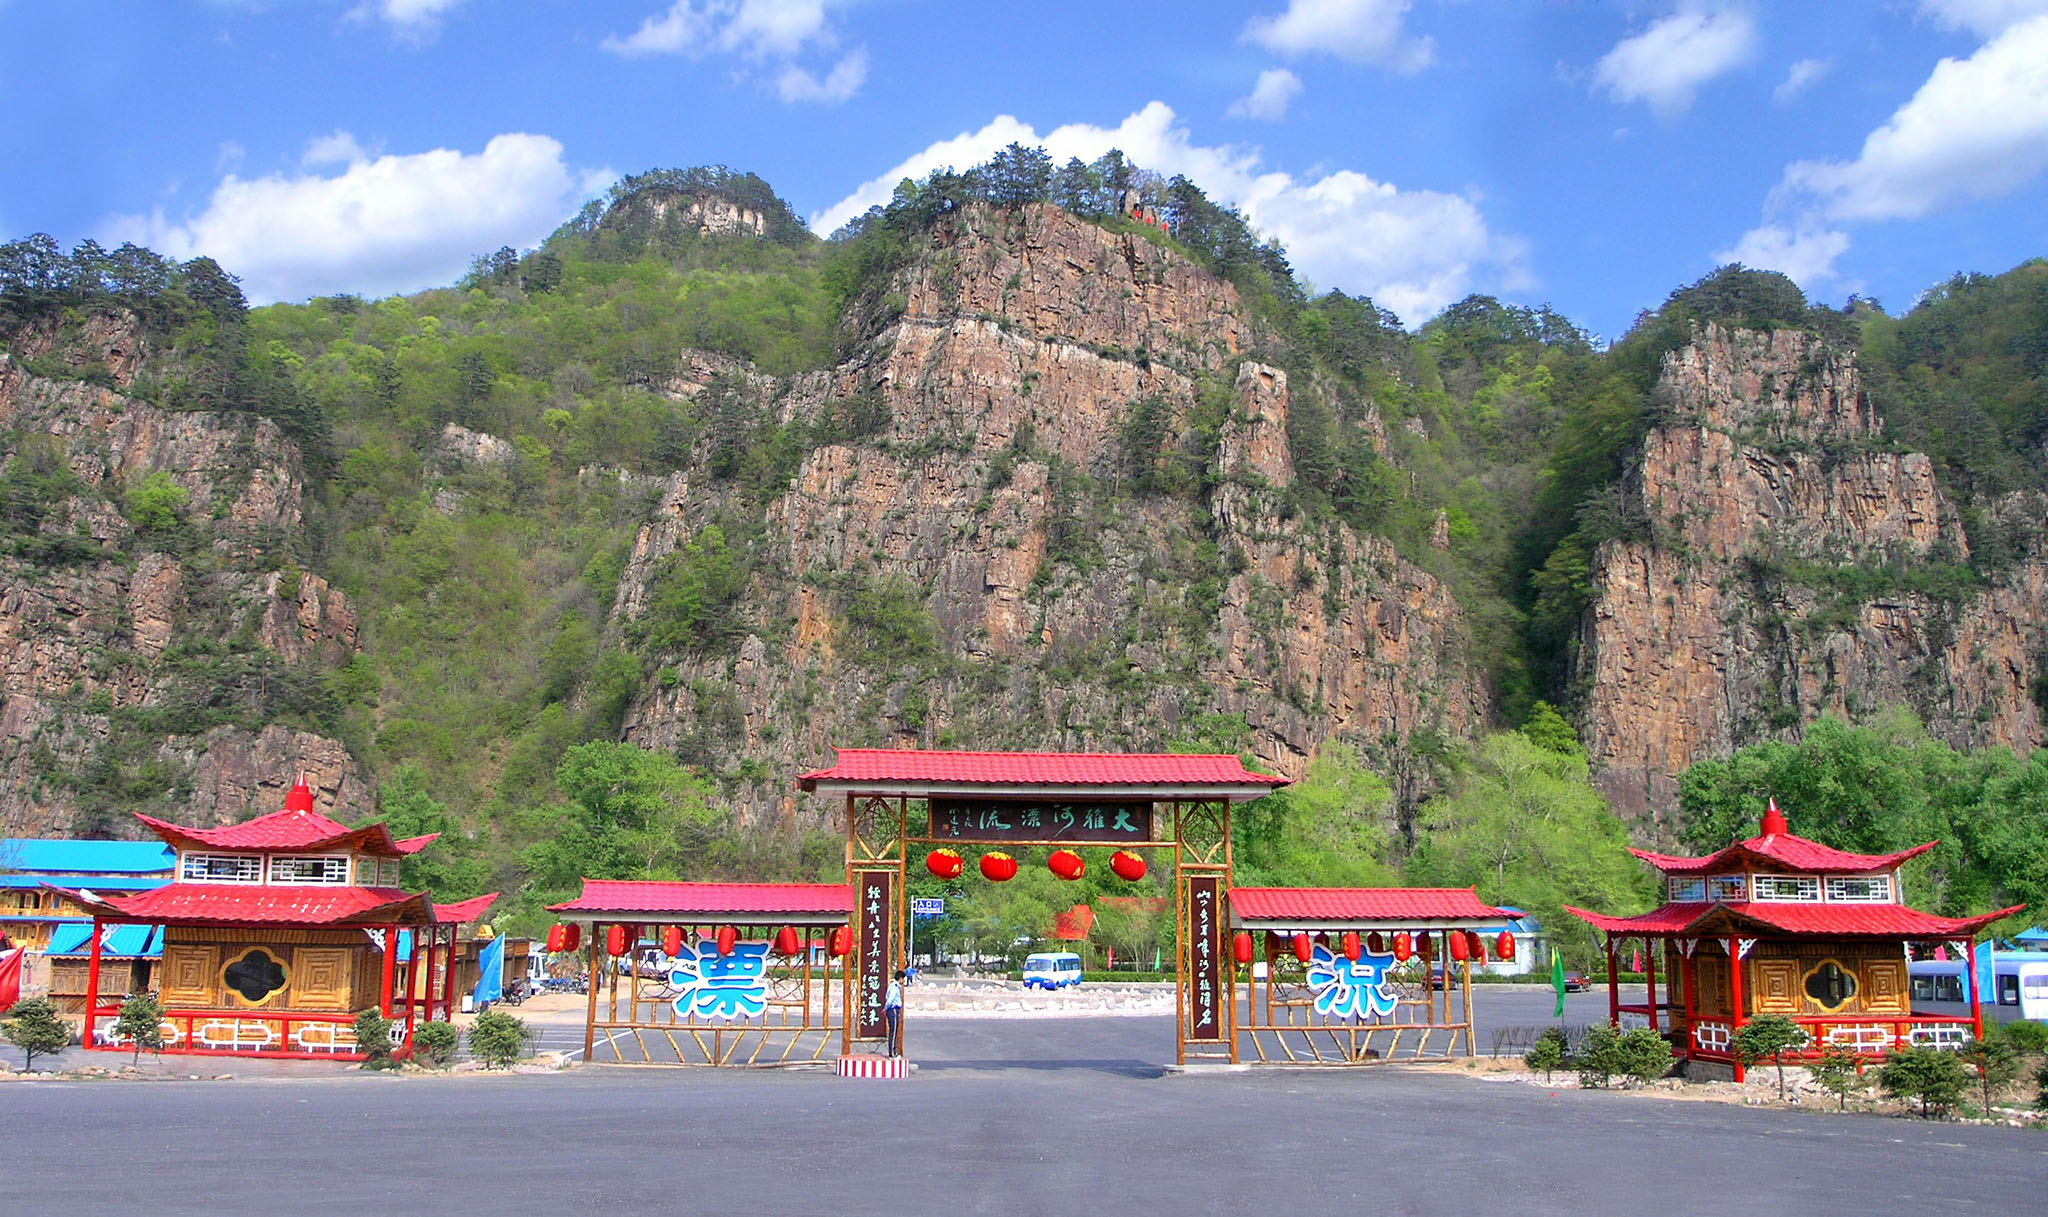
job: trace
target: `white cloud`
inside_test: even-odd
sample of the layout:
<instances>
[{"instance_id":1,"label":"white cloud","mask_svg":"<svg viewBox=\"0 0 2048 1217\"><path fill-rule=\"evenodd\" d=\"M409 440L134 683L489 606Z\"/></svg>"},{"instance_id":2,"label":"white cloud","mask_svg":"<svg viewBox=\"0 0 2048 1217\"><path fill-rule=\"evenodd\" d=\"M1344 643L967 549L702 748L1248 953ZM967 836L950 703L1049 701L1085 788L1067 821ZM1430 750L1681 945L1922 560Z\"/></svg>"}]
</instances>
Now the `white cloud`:
<instances>
[{"instance_id":1,"label":"white cloud","mask_svg":"<svg viewBox=\"0 0 2048 1217\"><path fill-rule=\"evenodd\" d=\"M1184 174L1217 200L1238 205L1256 228L1281 240L1295 267L1318 284L1367 295L1415 324L1482 286L1516 291L1528 284L1519 243L1491 234L1476 202L1464 195L1401 188L1346 169L1307 179L1262 168L1258 152L1237 147L1196 145L1169 107L1155 100L1114 127L1070 123L1042 135L1015 117L1000 115L982 128L933 144L862 184L854 192L811 218L813 231L830 232L871 206L887 203L896 184L905 177L921 179L936 168L978 165L1011 142L1044 146L1057 163L1074 156L1090 161L1117 147L1140 167L1167 175Z\"/></svg>"},{"instance_id":2,"label":"white cloud","mask_svg":"<svg viewBox=\"0 0 2048 1217\"><path fill-rule=\"evenodd\" d=\"M247 295L258 303L345 291L380 295L451 282L463 272L474 253L503 245L528 246L547 234L602 180L570 171L560 143L547 136L520 133L497 135L476 155L443 148L419 154L354 158L339 175L272 176L248 181L229 174L216 187L203 213L179 221L162 214L114 217L105 228L109 241L132 240L179 259L206 254L242 278ZM338 133L314 141L309 147L339 148Z\"/></svg>"},{"instance_id":3,"label":"white cloud","mask_svg":"<svg viewBox=\"0 0 2048 1217\"><path fill-rule=\"evenodd\" d=\"M1988 38L2021 21L2048 12L2048 0L1920 0L1919 10L1939 27L1955 30L1966 30Z\"/></svg>"},{"instance_id":4,"label":"white cloud","mask_svg":"<svg viewBox=\"0 0 2048 1217\"><path fill-rule=\"evenodd\" d=\"M1744 234L1734 247L1715 253L1716 262L1723 264L1734 262L1753 268L1780 271L1809 291L1839 276L1834 264L1849 248L1851 238L1844 232L1820 228L1790 228L1780 225L1763 225Z\"/></svg>"},{"instance_id":5,"label":"white cloud","mask_svg":"<svg viewBox=\"0 0 2048 1217\"><path fill-rule=\"evenodd\" d=\"M381 20L406 37L418 40L428 40L438 33L442 17L466 0L369 0L350 12L348 16L360 20Z\"/></svg>"},{"instance_id":6,"label":"white cloud","mask_svg":"<svg viewBox=\"0 0 2048 1217\"><path fill-rule=\"evenodd\" d=\"M1830 72L1833 61L1822 59L1802 59L1791 65L1784 81L1774 90L1773 98L1780 105L1788 103Z\"/></svg>"},{"instance_id":7,"label":"white cloud","mask_svg":"<svg viewBox=\"0 0 2048 1217\"><path fill-rule=\"evenodd\" d=\"M1434 61L1434 44L1431 38L1407 39L1402 28L1411 0L1291 0L1281 14L1251 18L1240 38L1286 56L1327 53L1347 62L1373 64L1407 74L1421 71Z\"/></svg>"},{"instance_id":8,"label":"white cloud","mask_svg":"<svg viewBox=\"0 0 2048 1217\"><path fill-rule=\"evenodd\" d=\"M628 59L671 54L700 60L715 54L736 56L752 64L770 63L778 95L786 102L841 102L853 96L865 81L869 62L863 47L841 57L823 77L795 60L809 53L826 52L837 46L840 38L830 24L828 10L851 0L679 0L665 10L648 16L630 36L609 35L599 44L606 50Z\"/></svg>"},{"instance_id":9,"label":"white cloud","mask_svg":"<svg viewBox=\"0 0 2048 1217\"><path fill-rule=\"evenodd\" d=\"M865 48L857 48L837 63L822 81L809 71L793 64L785 66L777 81L778 93L783 102L814 102L835 103L845 101L856 93L865 81L868 68L868 57Z\"/></svg>"},{"instance_id":10,"label":"white cloud","mask_svg":"<svg viewBox=\"0 0 2048 1217\"><path fill-rule=\"evenodd\" d=\"M1914 96L1868 137L1855 161L1800 161L1788 167L1779 190L1780 201L1808 198L1829 218L1859 220L1916 218L1964 199L1997 197L2012 192L2048 168L2048 14L2007 28L1965 60L1942 59Z\"/></svg>"},{"instance_id":11,"label":"white cloud","mask_svg":"<svg viewBox=\"0 0 2048 1217\"><path fill-rule=\"evenodd\" d=\"M1251 93L1231 105L1227 112L1229 116L1269 121L1278 121L1283 119L1292 101L1302 90L1302 81L1292 72L1282 67L1261 72Z\"/></svg>"},{"instance_id":12,"label":"white cloud","mask_svg":"<svg viewBox=\"0 0 2048 1217\"><path fill-rule=\"evenodd\" d=\"M301 165L314 166L329 164L350 164L367 158L368 154L351 133L339 129L329 135L318 137L310 141L301 156Z\"/></svg>"},{"instance_id":13,"label":"white cloud","mask_svg":"<svg viewBox=\"0 0 2048 1217\"><path fill-rule=\"evenodd\" d=\"M1744 10L1713 10L1689 7L1653 23L1648 29L1622 40L1595 66L1594 81L1619 102L1646 101L1661 117L1672 118L1689 109L1699 86L1748 60L1757 41L1753 19Z\"/></svg>"}]
</instances>

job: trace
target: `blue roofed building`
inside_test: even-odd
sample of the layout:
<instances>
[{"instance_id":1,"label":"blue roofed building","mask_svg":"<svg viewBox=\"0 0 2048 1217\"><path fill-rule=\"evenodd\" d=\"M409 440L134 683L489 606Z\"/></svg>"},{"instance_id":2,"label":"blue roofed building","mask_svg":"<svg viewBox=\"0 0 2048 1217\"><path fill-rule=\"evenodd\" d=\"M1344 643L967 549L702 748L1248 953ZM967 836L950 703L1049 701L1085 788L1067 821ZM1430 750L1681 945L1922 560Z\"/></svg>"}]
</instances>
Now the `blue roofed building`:
<instances>
[{"instance_id":1,"label":"blue roofed building","mask_svg":"<svg viewBox=\"0 0 2048 1217\"><path fill-rule=\"evenodd\" d=\"M39 954L47 950L56 927L90 917L84 910L45 888L47 884L74 890L127 894L155 889L170 883L176 866L176 850L161 841L147 842L15 838L0 840L0 935Z\"/></svg>"}]
</instances>

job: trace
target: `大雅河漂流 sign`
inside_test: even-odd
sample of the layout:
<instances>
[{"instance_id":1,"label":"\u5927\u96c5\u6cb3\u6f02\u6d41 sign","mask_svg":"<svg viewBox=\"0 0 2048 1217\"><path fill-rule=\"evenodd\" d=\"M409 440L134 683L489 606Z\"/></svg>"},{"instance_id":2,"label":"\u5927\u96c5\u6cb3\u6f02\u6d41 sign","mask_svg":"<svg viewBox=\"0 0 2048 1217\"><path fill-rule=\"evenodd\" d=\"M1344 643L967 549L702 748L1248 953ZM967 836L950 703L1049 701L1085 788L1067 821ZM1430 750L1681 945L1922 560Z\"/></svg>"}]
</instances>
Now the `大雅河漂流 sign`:
<instances>
[{"instance_id":1,"label":"\u5927\u96c5\u6cb3\u6f02\u6d41 sign","mask_svg":"<svg viewBox=\"0 0 2048 1217\"><path fill-rule=\"evenodd\" d=\"M1141 845L1152 840L1153 806L1150 802L1102 802L1080 803L934 798L930 804L932 838L970 842L1051 841Z\"/></svg>"}]
</instances>

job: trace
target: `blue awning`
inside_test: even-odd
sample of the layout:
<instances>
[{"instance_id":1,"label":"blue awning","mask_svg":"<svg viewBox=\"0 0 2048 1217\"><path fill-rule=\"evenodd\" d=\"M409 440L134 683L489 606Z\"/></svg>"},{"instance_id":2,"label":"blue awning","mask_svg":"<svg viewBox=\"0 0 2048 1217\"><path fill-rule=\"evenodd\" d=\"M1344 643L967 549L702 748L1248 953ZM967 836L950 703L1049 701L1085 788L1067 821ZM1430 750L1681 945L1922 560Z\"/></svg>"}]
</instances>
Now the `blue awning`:
<instances>
[{"instance_id":1,"label":"blue awning","mask_svg":"<svg viewBox=\"0 0 2048 1217\"><path fill-rule=\"evenodd\" d=\"M67 874L37 871L29 873L12 873L0 874L0 888L15 889L35 889L46 883L65 888L128 892L154 890L171 882L169 871L159 875Z\"/></svg>"},{"instance_id":2,"label":"blue awning","mask_svg":"<svg viewBox=\"0 0 2048 1217\"><path fill-rule=\"evenodd\" d=\"M103 927L101 951L103 958L161 958L163 942L163 926L123 924ZM88 956L91 922L69 921L56 926L45 954L53 956Z\"/></svg>"},{"instance_id":3,"label":"blue awning","mask_svg":"<svg viewBox=\"0 0 2048 1217\"><path fill-rule=\"evenodd\" d=\"M0 839L0 870L63 875L161 874L167 879L176 865L176 850L162 842L145 842L55 839Z\"/></svg>"}]
</instances>

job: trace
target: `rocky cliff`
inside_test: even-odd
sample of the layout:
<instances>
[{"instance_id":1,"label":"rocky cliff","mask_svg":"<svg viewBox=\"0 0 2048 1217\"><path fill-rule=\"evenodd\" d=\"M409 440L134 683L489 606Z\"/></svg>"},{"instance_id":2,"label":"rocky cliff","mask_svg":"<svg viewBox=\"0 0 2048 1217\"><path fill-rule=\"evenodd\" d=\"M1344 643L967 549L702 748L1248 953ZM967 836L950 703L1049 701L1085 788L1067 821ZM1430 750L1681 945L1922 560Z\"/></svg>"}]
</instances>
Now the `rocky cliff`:
<instances>
[{"instance_id":1,"label":"rocky cliff","mask_svg":"<svg viewBox=\"0 0 2048 1217\"><path fill-rule=\"evenodd\" d=\"M297 768L305 767L335 815L359 815L372 805L364 773L338 741L272 721L289 702L317 698L316 673L347 661L356 644L356 616L343 594L292 562L303 532L303 476L297 450L272 423L252 416L165 412L136 395L168 362L131 315L112 310L19 330L0 354L0 427L8 454L7 553L0 560L0 830L10 835L127 829L128 809L167 809L202 822L228 821L273 808ZM138 527L135 496L148 483L170 512Z\"/></svg>"},{"instance_id":2,"label":"rocky cliff","mask_svg":"<svg viewBox=\"0 0 2048 1217\"><path fill-rule=\"evenodd\" d=\"M695 756L727 774L749 760L771 777L734 787L744 814L793 813L786 775L829 759L830 745L1152 749L1193 733L1205 715L1242 715L1261 760L1291 775L1326 738L1353 738L1397 772L1406 772L1404 743L1418 731L1463 736L1479 723L1486 700L1458 607L1440 583L1380 540L1335 524L1307 525L1289 508L1288 374L1246 355L1275 341L1226 283L1141 234L1109 232L1042 205L1011 214L973 208L950 219L886 290L900 314L830 375L751 385L783 419L844 414L855 399L882 420L870 435L812 450L764 513L777 568L750 588L751 631L733 654L669 656L627 717L629 739ZM700 474L678 473L637 541L612 614L621 633L644 615L660 565L729 505L727 494ZM931 634L930 650L879 647L862 625L859 596L897 577ZM1145 493L1135 486L1154 462L1182 471L1171 489ZM1156 418L1155 451L1131 451L1137 409Z\"/></svg>"},{"instance_id":3,"label":"rocky cliff","mask_svg":"<svg viewBox=\"0 0 2048 1217\"><path fill-rule=\"evenodd\" d=\"M2048 643L2048 551L2040 537L2045 504L2023 495L2002 506L2026 542L2021 559L1984 579L1968 568L1969 541L1926 456L1887 445L1851 357L1804 333L1732 331L1710 326L1664 363L1658 391L1666 423L1651 430L1621 489L1642 527L1600 546L1591 572L1595 598L1584 629L1578 672L1582 728L1605 788L1623 813L1653 833L1655 819L1675 806L1677 778L1690 763L1760 739L1793 737L1822 713L1854 717L1890 705L1911 706L1935 735L1959 746L2037 747L2045 739L2041 708L2030 696Z\"/></svg>"}]
</instances>

